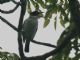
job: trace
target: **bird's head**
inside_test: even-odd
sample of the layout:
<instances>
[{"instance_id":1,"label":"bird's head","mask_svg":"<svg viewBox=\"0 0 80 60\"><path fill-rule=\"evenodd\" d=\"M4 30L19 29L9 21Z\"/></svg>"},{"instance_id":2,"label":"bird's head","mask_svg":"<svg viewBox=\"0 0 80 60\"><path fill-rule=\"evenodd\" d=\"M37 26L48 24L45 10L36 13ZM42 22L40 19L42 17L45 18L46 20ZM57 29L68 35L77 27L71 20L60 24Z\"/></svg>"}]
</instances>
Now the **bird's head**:
<instances>
[{"instance_id":1,"label":"bird's head","mask_svg":"<svg viewBox=\"0 0 80 60\"><path fill-rule=\"evenodd\" d=\"M30 13L30 16L33 16L38 18L43 17L43 13L42 15L43 12L39 11L34 11Z\"/></svg>"}]
</instances>

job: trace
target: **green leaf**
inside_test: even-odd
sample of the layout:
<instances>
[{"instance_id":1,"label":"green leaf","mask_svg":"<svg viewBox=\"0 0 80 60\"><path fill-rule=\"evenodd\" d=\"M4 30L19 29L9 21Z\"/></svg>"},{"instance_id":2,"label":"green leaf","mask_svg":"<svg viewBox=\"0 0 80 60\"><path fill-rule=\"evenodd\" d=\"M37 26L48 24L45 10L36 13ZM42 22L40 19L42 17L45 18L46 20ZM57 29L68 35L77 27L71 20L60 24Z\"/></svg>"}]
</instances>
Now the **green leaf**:
<instances>
[{"instance_id":1,"label":"green leaf","mask_svg":"<svg viewBox=\"0 0 80 60\"><path fill-rule=\"evenodd\" d=\"M53 13L53 9L49 9L46 13L45 15L45 19L50 19L51 18Z\"/></svg>"},{"instance_id":2,"label":"green leaf","mask_svg":"<svg viewBox=\"0 0 80 60\"><path fill-rule=\"evenodd\" d=\"M64 60L68 60L67 59L69 56L70 52L72 48L71 45L71 41L70 44L69 42L67 46L66 44L66 46L63 50L64 56Z\"/></svg>"},{"instance_id":3,"label":"green leaf","mask_svg":"<svg viewBox=\"0 0 80 60\"><path fill-rule=\"evenodd\" d=\"M27 1L27 9L29 13L31 12L31 8L30 1Z\"/></svg>"},{"instance_id":4,"label":"green leaf","mask_svg":"<svg viewBox=\"0 0 80 60\"><path fill-rule=\"evenodd\" d=\"M64 20L62 15L60 15L60 23L64 28L65 26Z\"/></svg>"},{"instance_id":5,"label":"green leaf","mask_svg":"<svg viewBox=\"0 0 80 60\"><path fill-rule=\"evenodd\" d=\"M52 11L48 10L45 15L45 19L47 19L51 17L51 12Z\"/></svg>"},{"instance_id":6,"label":"green leaf","mask_svg":"<svg viewBox=\"0 0 80 60\"><path fill-rule=\"evenodd\" d=\"M47 27L50 22L50 20L48 19L46 20L45 20L43 28L44 26L44 28Z\"/></svg>"},{"instance_id":7,"label":"green leaf","mask_svg":"<svg viewBox=\"0 0 80 60\"><path fill-rule=\"evenodd\" d=\"M59 52L55 55L53 56L53 60L68 60L69 59L70 60L69 56L71 48L71 43L67 44L69 45L66 45L64 49Z\"/></svg>"},{"instance_id":8,"label":"green leaf","mask_svg":"<svg viewBox=\"0 0 80 60\"><path fill-rule=\"evenodd\" d=\"M14 53L13 52L14 58L14 60L19 60L20 59L18 55Z\"/></svg>"},{"instance_id":9,"label":"green leaf","mask_svg":"<svg viewBox=\"0 0 80 60\"><path fill-rule=\"evenodd\" d=\"M48 10L47 11L45 15L45 20L44 27L46 27L49 23L53 13L57 13L57 7L55 7L57 5L53 5L55 6L52 8L51 8ZM55 26L54 24L56 30L56 20L55 22Z\"/></svg>"},{"instance_id":10,"label":"green leaf","mask_svg":"<svg viewBox=\"0 0 80 60\"><path fill-rule=\"evenodd\" d=\"M57 0L46 0L46 2L56 4L57 2Z\"/></svg>"},{"instance_id":11,"label":"green leaf","mask_svg":"<svg viewBox=\"0 0 80 60\"><path fill-rule=\"evenodd\" d=\"M20 60L19 56L14 53L4 52L0 52L0 59L5 60Z\"/></svg>"},{"instance_id":12,"label":"green leaf","mask_svg":"<svg viewBox=\"0 0 80 60\"><path fill-rule=\"evenodd\" d=\"M80 53L79 53L71 60L79 60L80 58Z\"/></svg>"},{"instance_id":13,"label":"green leaf","mask_svg":"<svg viewBox=\"0 0 80 60\"><path fill-rule=\"evenodd\" d=\"M39 7L38 3L32 0L31 1L33 5L36 9L37 11L39 8Z\"/></svg>"},{"instance_id":14,"label":"green leaf","mask_svg":"<svg viewBox=\"0 0 80 60\"><path fill-rule=\"evenodd\" d=\"M57 17L56 15L54 22L54 27L56 31L57 20Z\"/></svg>"},{"instance_id":15,"label":"green leaf","mask_svg":"<svg viewBox=\"0 0 80 60\"><path fill-rule=\"evenodd\" d=\"M61 52L60 52L55 55L54 56L52 60L62 60L63 53Z\"/></svg>"},{"instance_id":16,"label":"green leaf","mask_svg":"<svg viewBox=\"0 0 80 60\"><path fill-rule=\"evenodd\" d=\"M76 55L79 50L78 45L78 37L79 36L75 37L75 40L71 43L73 43L73 47L76 51L76 53L75 53Z\"/></svg>"},{"instance_id":17,"label":"green leaf","mask_svg":"<svg viewBox=\"0 0 80 60\"><path fill-rule=\"evenodd\" d=\"M46 6L44 2L45 1L40 0L36 0L38 4L39 3L40 4L42 8L46 8Z\"/></svg>"},{"instance_id":18,"label":"green leaf","mask_svg":"<svg viewBox=\"0 0 80 60\"><path fill-rule=\"evenodd\" d=\"M52 3L54 0L46 0L46 2Z\"/></svg>"},{"instance_id":19,"label":"green leaf","mask_svg":"<svg viewBox=\"0 0 80 60\"><path fill-rule=\"evenodd\" d=\"M64 2L64 0L59 0L62 2Z\"/></svg>"}]
</instances>

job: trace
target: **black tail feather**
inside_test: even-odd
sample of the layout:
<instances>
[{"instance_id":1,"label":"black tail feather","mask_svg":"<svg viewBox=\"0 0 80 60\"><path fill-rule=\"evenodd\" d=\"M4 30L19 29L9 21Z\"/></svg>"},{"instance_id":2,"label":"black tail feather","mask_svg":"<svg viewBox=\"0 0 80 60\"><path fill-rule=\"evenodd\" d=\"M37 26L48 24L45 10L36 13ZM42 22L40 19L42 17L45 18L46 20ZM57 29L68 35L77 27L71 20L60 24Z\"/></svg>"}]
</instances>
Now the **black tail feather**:
<instances>
[{"instance_id":1,"label":"black tail feather","mask_svg":"<svg viewBox=\"0 0 80 60\"><path fill-rule=\"evenodd\" d=\"M29 49L30 41L26 41L25 46L25 52L29 52Z\"/></svg>"}]
</instances>

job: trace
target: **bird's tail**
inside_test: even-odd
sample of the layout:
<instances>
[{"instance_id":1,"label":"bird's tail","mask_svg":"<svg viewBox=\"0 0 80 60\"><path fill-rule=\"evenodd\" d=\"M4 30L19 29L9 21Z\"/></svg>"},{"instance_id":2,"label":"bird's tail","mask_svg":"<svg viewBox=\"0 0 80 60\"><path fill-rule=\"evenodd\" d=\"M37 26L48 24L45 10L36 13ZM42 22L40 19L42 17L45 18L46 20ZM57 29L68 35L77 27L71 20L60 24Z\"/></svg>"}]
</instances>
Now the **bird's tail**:
<instances>
[{"instance_id":1,"label":"bird's tail","mask_svg":"<svg viewBox=\"0 0 80 60\"><path fill-rule=\"evenodd\" d=\"M30 41L26 41L25 46L25 52L29 52L29 49Z\"/></svg>"}]
</instances>

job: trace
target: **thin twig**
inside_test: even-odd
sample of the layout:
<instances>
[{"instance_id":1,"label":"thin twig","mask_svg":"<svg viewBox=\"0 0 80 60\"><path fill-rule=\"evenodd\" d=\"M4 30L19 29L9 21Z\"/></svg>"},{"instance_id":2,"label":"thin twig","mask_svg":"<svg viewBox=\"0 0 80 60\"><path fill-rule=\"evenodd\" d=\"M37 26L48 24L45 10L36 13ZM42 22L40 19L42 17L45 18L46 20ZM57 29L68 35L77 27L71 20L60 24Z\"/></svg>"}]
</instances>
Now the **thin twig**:
<instances>
[{"instance_id":1,"label":"thin twig","mask_svg":"<svg viewBox=\"0 0 80 60\"><path fill-rule=\"evenodd\" d=\"M17 2L14 0L10 0L15 4L17 4L21 2ZM21 5L21 4L20 3L20 5Z\"/></svg>"},{"instance_id":2,"label":"thin twig","mask_svg":"<svg viewBox=\"0 0 80 60\"><path fill-rule=\"evenodd\" d=\"M31 40L31 42L42 45L54 48L58 47L57 46L47 43L40 42L33 40Z\"/></svg>"},{"instance_id":3,"label":"thin twig","mask_svg":"<svg viewBox=\"0 0 80 60\"><path fill-rule=\"evenodd\" d=\"M22 29L22 27L24 16L26 12L26 0L20 0L21 4L21 9L19 21L18 30L21 31ZM21 34L22 33L18 32L18 44L19 50L19 54L21 58L21 60L23 60L25 56L24 52L23 51L23 47Z\"/></svg>"},{"instance_id":4,"label":"thin twig","mask_svg":"<svg viewBox=\"0 0 80 60\"><path fill-rule=\"evenodd\" d=\"M18 3L14 9L7 11L1 10L0 8L0 12L5 14L9 14L12 13L19 7L20 3Z\"/></svg>"},{"instance_id":5,"label":"thin twig","mask_svg":"<svg viewBox=\"0 0 80 60\"><path fill-rule=\"evenodd\" d=\"M5 23L16 31L18 32L18 29L13 25L5 19L4 18L0 16L0 19Z\"/></svg>"}]
</instances>

